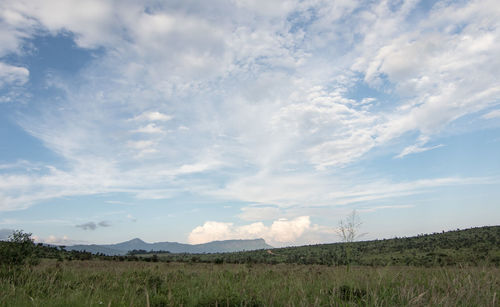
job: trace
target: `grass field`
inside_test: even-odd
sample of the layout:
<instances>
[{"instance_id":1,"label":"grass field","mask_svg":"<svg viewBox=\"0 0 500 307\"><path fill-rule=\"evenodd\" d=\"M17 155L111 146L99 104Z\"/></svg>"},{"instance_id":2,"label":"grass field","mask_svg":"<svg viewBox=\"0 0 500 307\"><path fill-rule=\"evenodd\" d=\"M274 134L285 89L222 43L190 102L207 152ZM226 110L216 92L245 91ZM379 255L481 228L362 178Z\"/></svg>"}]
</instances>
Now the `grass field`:
<instances>
[{"instance_id":1,"label":"grass field","mask_svg":"<svg viewBox=\"0 0 500 307\"><path fill-rule=\"evenodd\" d=\"M284 264L271 265L265 264L231 264L118 262L93 260L85 261L60 262L53 260L44 260L37 266L31 268L25 267L2 270L0 282L0 306L7 306L295 306L354 306L358 305L381 306L499 306L500 272L499 267L462 267L452 266L431 268L404 266L370 267L366 266L339 267L331 266Z\"/></svg>"}]
</instances>

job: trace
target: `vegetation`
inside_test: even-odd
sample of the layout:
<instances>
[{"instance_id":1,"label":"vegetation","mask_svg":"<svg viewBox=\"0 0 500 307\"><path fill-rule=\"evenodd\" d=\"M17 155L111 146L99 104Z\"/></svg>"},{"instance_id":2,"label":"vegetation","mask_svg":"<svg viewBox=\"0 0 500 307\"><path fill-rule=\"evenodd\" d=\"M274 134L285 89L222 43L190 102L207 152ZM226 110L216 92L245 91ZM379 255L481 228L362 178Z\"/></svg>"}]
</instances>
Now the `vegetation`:
<instances>
[{"instance_id":1,"label":"vegetation","mask_svg":"<svg viewBox=\"0 0 500 307\"><path fill-rule=\"evenodd\" d=\"M13 232L13 234L9 236L9 240L6 242L1 242L0 249L0 264L2 268L6 266L16 266L23 265L27 263L32 264L36 264L38 258L35 254L35 246L32 239L30 233L24 233L19 230Z\"/></svg>"},{"instance_id":2,"label":"vegetation","mask_svg":"<svg viewBox=\"0 0 500 307\"><path fill-rule=\"evenodd\" d=\"M497 306L500 286L500 226L495 226L393 239L307 246L223 254L152 254L140 249L126 256L107 256L66 250L56 247L33 243L29 234L18 231L6 242L0 242L0 306L220 306L354 306L358 305L381 306ZM348 246L351 256L346 256Z\"/></svg>"},{"instance_id":3,"label":"vegetation","mask_svg":"<svg viewBox=\"0 0 500 307\"><path fill-rule=\"evenodd\" d=\"M357 214L356 210L353 210L351 214L344 219L339 222L339 234L343 242L348 243L353 242L364 235L364 234L358 232L362 224L361 220Z\"/></svg>"},{"instance_id":4,"label":"vegetation","mask_svg":"<svg viewBox=\"0 0 500 307\"><path fill-rule=\"evenodd\" d=\"M0 306L233 306L354 306L358 305L375 306L498 306L498 291L500 283L500 272L498 268L468 267L436 267L432 268L402 267L366 267L352 266L349 272L343 267L332 267L313 265L295 265L289 264L269 265L263 264L253 265L123 262L113 262L97 260L86 261L58 262L54 260L44 260L40 265L0 279Z\"/></svg>"},{"instance_id":5,"label":"vegetation","mask_svg":"<svg viewBox=\"0 0 500 307\"><path fill-rule=\"evenodd\" d=\"M107 256L103 254L92 254L88 252L73 251L67 251L62 247L49 246L40 244L36 245L29 238L29 234L17 233L16 237L7 242L0 241L0 265L21 264L28 263L35 264L41 258L64 260L88 260L93 259L117 261L176 262L194 263L275 264L283 263L290 264L313 264L334 266L349 265L387 266L392 265L423 266L427 267L438 266L466 265L473 266L479 265L494 266L500 266L500 225L424 235L414 237L367 241L314 245L228 253L199 254L160 252L148 252L144 250L134 250L123 256Z\"/></svg>"},{"instance_id":6,"label":"vegetation","mask_svg":"<svg viewBox=\"0 0 500 307\"><path fill-rule=\"evenodd\" d=\"M500 226L491 226L424 235L414 237L367 241L315 245L231 253L209 254L157 254L160 260L174 262L251 263L259 263L276 264L280 263L297 264L344 265L357 265L382 266L393 265L426 266L475 265L500 265ZM142 256L151 256L151 254L142 254Z\"/></svg>"}]
</instances>

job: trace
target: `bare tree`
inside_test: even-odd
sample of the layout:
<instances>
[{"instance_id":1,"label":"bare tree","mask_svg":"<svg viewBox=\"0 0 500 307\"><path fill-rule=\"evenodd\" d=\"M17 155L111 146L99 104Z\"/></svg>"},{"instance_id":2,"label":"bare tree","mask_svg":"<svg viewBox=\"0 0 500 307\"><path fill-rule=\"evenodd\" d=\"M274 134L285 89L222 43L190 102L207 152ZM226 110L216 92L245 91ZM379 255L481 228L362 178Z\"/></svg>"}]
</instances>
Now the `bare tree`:
<instances>
[{"instance_id":1,"label":"bare tree","mask_svg":"<svg viewBox=\"0 0 500 307\"><path fill-rule=\"evenodd\" d=\"M354 209L347 217L339 222L339 228L338 232L343 242L349 243L353 242L364 235L366 233L360 233L360 228L362 224L360 217Z\"/></svg>"},{"instance_id":2,"label":"bare tree","mask_svg":"<svg viewBox=\"0 0 500 307\"><path fill-rule=\"evenodd\" d=\"M359 233L362 223L355 209L349 215L339 222L339 228L338 232L343 242L347 243L344 248L345 252L345 258L347 271L350 271L350 266L352 261L353 255L353 250L352 243L360 237L364 235L364 233Z\"/></svg>"}]
</instances>

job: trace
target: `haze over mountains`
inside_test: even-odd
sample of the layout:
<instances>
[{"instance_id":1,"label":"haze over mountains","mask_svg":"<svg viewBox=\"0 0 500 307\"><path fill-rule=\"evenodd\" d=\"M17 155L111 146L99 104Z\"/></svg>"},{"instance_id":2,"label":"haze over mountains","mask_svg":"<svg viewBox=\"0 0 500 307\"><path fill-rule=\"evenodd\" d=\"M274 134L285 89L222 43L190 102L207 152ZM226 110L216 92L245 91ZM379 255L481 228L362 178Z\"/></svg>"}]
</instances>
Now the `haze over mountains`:
<instances>
[{"instance_id":1,"label":"haze over mountains","mask_svg":"<svg viewBox=\"0 0 500 307\"><path fill-rule=\"evenodd\" d=\"M72 251L70 250L85 251L95 253L101 253L107 255L124 255L128 252L134 250L159 251L167 251L173 253L216 253L227 252L248 251L253 250L273 248L262 239L244 240L234 240L214 241L202 244L197 244L193 245L174 242L164 242L148 243L138 238L136 238L131 240L115 244L101 245L79 245L67 246L65 250Z\"/></svg>"}]
</instances>

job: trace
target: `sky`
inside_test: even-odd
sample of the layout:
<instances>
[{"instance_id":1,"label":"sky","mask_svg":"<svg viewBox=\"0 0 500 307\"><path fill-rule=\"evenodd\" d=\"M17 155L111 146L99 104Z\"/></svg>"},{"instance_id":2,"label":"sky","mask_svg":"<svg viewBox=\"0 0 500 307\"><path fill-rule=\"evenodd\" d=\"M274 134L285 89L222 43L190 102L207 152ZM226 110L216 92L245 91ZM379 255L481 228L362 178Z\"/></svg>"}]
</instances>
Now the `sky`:
<instances>
[{"instance_id":1,"label":"sky","mask_svg":"<svg viewBox=\"0 0 500 307\"><path fill-rule=\"evenodd\" d=\"M115 243L138 237L148 242L171 241L195 244L216 240L264 238L270 245L281 246L337 242L339 221L355 210L363 223L359 230L367 240L500 224L500 7L496 0L467 1L239 0L190 1L6 0L0 2L0 235L17 228L32 233L37 242L68 245L82 243Z\"/></svg>"}]
</instances>

